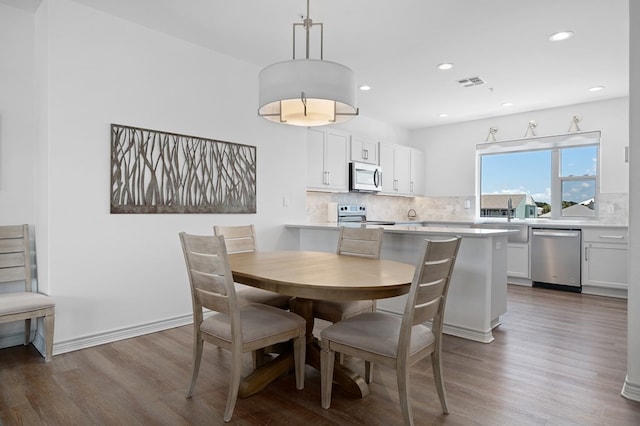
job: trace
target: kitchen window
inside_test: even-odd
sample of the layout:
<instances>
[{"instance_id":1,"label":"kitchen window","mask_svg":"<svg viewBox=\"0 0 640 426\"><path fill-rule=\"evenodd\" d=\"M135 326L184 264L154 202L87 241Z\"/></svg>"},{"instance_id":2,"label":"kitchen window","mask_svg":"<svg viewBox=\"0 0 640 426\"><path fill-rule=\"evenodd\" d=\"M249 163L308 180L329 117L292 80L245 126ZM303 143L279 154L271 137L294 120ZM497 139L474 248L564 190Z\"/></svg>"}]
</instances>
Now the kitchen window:
<instances>
[{"instance_id":1,"label":"kitchen window","mask_svg":"<svg viewBox=\"0 0 640 426\"><path fill-rule=\"evenodd\" d=\"M476 148L477 156L479 212L479 217L510 217L516 219L527 219L531 218L550 219L597 218L598 170L600 131L571 134L478 144Z\"/></svg>"}]
</instances>

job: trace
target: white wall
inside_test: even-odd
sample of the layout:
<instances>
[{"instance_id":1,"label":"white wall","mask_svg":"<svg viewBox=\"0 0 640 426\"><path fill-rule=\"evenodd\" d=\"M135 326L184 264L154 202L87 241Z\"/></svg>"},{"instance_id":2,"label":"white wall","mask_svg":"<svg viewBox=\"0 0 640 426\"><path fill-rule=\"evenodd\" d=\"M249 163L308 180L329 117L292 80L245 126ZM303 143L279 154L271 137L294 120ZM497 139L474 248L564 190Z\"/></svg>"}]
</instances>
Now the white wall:
<instances>
[{"instance_id":1,"label":"white wall","mask_svg":"<svg viewBox=\"0 0 640 426\"><path fill-rule=\"evenodd\" d=\"M281 224L305 219L305 181L291 176L305 176L306 130L275 125L256 116L258 68L119 19L68 0L43 1L35 16L0 4L1 68L12 72L9 79L0 79L1 110L0 167L4 188L0 187L0 221L36 223L38 266L41 288L53 295L57 303L55 339L57 353L73 348L74 341L191 316L191 303L177 232L212 233L213 224L256 223L259 248L268 249L289 245ZM110 123L118 123L257 146L258 197L256 214L228 215L110 215ZM10 210L13 201L22 201L24 208ZM290 206L282 206L285 195Z\"/></svg>"},{"instance_id":2,"label":"white wall","mask_svg":"<svg viewBox=\"0 0 640 426\"><path fill-rule=\"evenodd\" d=\"M351 120L334 126L336 128L358 136L368 138L378 142L408 145L411 137L411 132L407 130L385 123L374 120L364 116L359 116Z\"/></svg>"},{"instance_id":3,"label":"white wall","mask_svg":"<svg viewBox=\"0 0 640 426\"><path fill-rule=\"evenodd\" d=\"M0 3L0 79L0 224L10 225L33 224L35 216L35 196L34 185L35 177L33 164L35 127L33 74L34 64L33 52L34 38L33 14ZM0 335L16 336L9 344L16 344L23 341L24 325L20 323L0 324ZM0 288L0 292L13 291L23 291L22 284L2 284Z\"/></svg>"},{"instance_id":4,"label":"white wall","mask_svg":"<svg viewBox=\"0 0 640 426\"><path fill-rule=\"evenodd\" d=\"M411 134L411 146L424 150L426 165L426 195L434 197L439 196L471 196L475 195L476 173L476 163L475 148L476 144L485 142L491 127L497 127L498 131L495 136L497 140L519 139L525 136L530 119L537 121L536 136L563 134L569 130L573 116L579 114L583 120L578 124L582 131L602 130L601 147L600 192L605 193L628 193L628 164L624 160L624 147L629 144L628 130L629 126L628 107L628 97L609 100L543 110L416 130Z\"/></svg>"},{"instance_id":5,"label":"white wall","mask_svg":"<svg viewBox=\"0 0 640 426\"><path fill-rule=\"evenodd\" d=\"M33 14L0 3L0 87L0 223L7 224L33 223L35 207L33 155L35 130L33 73L34 67L34 27Z\"/></svg>"},{"instance_id":6,"label":"white wall","mask_svg":"<svg viewBox=\"0 0 640 426\"><path fill-rule=\"evenodd\" d=\"M629 233L629 267L628 274L629 278L628 301L628 330L627 375L623 389L623 395L636 401L640 401L640 283L638 279L640 275L640 264L636 261L640 256L640 217L638 213L640 209L640 170L637 166L640 162L640 123L638 119L640 112L640 5L636 2L630 1L630 100L630 139L631 143L630 160L636 167L631 169L629 182L630 188L630 210L635 214L630 214Z\"/></svg>"}]
</instances>

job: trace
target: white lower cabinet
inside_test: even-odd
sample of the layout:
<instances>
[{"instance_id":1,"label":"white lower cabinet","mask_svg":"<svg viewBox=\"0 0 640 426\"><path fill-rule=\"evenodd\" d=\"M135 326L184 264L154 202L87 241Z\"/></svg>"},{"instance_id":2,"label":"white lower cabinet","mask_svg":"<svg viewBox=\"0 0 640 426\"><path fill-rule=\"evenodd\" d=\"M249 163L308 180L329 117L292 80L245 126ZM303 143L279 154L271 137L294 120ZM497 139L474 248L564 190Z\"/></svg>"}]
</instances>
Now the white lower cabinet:
<instances>
[{"instance_id":1,"label":"white lower cabinet","mask_svg":"<svg viewBox=\"0 0 640 426\"><path fill-rule=\"evenodd\" d=\"M586 294L592 294L626 298L628 283L628 232L626 228L585 228L583 232L582 275L582 292Z\"/></svg>"},{"instance_id":2,"label":"white lower cabinet","mask_svg":"<svg viewBox=\"0 0 640 426\"><path fill-rule=\"evenodd\" d=\"M530 277L530 268L529 243L508 243L508 251L507 274L510 277L529 279Z\"/></svg>"}]
</instances>

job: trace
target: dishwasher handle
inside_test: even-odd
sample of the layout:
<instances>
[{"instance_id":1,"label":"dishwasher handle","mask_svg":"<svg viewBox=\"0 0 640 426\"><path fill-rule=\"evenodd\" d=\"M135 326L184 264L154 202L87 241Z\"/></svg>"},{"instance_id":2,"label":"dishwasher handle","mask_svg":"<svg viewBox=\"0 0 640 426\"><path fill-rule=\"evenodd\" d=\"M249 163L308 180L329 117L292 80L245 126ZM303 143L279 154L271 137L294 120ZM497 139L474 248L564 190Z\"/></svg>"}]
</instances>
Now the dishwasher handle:
<instances>
[{"instance_id":1,"label":"dishwasher handle","mask_svg":"<svg viewBox=\"0 0 640 426\"><path fill-rule=\"evenodd\" d=\"M580 237L580 231L565 231L545 230L533 230L532 233L533 236L557 237Z\"/></svg>"}]
</instances>

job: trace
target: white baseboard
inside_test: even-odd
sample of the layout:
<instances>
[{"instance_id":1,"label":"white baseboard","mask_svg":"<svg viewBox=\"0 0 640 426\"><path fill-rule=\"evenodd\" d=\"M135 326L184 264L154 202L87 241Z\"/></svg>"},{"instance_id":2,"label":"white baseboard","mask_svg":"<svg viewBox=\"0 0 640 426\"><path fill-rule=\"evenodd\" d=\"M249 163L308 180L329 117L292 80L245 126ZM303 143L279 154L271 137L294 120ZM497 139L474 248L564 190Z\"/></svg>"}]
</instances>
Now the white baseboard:
<instances>
[{"instance_id":1,"label":"white baseboard","mask_svg":"<svg viewBox=\"0 0 640 426\"><path fill-rule=\"evenodd\" d=\"M192 314L187 314L182 316L139 325L124 328L63 341L54 342L53 355L55 355L100 345L165 330L185 325L192 324L193 320ZM40 338L41 347L37 349L43 354L44 341ZM38 343L36 338L34 344Z\"/></svg>"},{"instance_id":2,"label":"white baseboard","mask_svg":"<svg viewBox=\"0 0 640 426\"><path fill-rule=\"evenodd\" d=\"M629 382L628 377L626 377L621 394L624 397L630 400L640 402L640 384L636 384Z\"/></svg>"},{"instance_id":3,"label":"white baseboard","mask_svg":"<svg viewBox=\"0 0 640 426\"><path fill-rule=\"evenodd\" d=\"M493 328L497 327L500 323L499 318L492 321L491 329L487 331L474 330L453 325L447 324L443 324L443 333L446 334L471 340L483 343L489 343L493 341L494 337L492 333ZM377 310L400 317L403 315L378 307ZM429 325L430 321L425 323Z\"/></svg>"},{"instance_id":4,"label":"white baseboard","mask_svg":"<svg viewBox=\"0 0 640 426\"><path fill-rule=\"evenodd\" d=\"M494 338L491 330L485 332L477 330L473 330L466 328L451 325L447 325L446 322L443 327L443 333L450 335L467 339L483 343L488 343L493 342Z\"/></svg>"},{"instance_id":5,"label":"white baseboard","mask_svg":"<svg viewBox=\"0 0 640 426\"><path fill-rule=\"evenodd\" d=\"M24 330L19 332L11 333L0 336L0 348L4 348L22 345L24 344Z\"/></svg>"},{"instance_id":6,"label":"white baseboard","mask_svg":"<svg viewBox=\"0 0 640 426\"><path fill-rule=\"evenodd\" d=\"M519 285L521 286L532 287L532 283L531 279L508 276L507 281L508 284Z\"/></svg>"}]
</instances>

